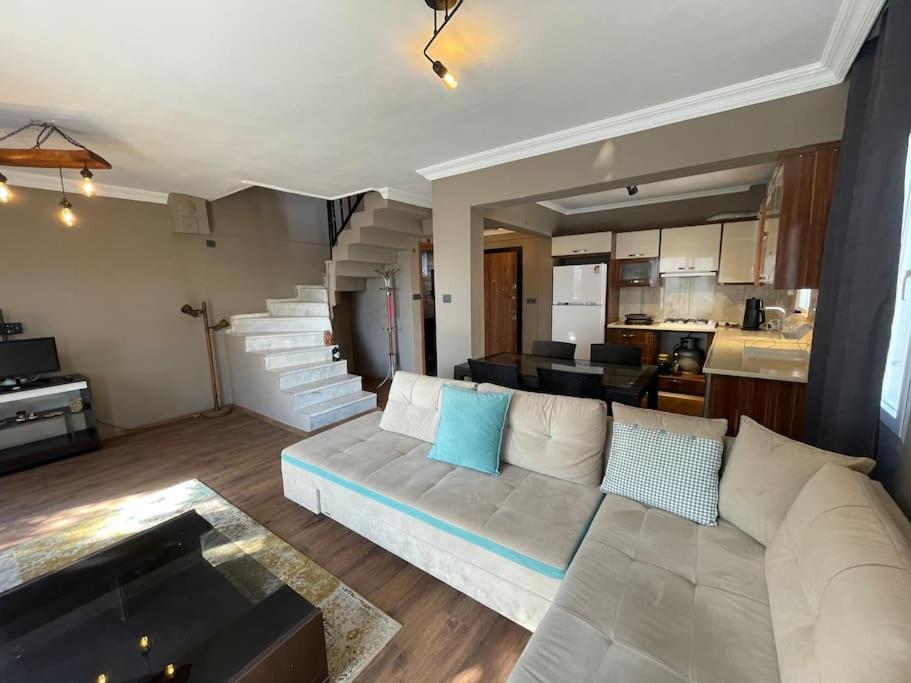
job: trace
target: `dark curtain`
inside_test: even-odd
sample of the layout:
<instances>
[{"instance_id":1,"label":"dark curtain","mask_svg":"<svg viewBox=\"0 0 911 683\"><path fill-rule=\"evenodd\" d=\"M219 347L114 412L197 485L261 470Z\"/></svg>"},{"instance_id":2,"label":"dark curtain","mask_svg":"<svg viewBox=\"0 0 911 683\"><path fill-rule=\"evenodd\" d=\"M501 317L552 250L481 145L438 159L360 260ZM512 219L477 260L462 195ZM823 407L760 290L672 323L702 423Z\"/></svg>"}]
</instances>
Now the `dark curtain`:
<instances>
[{"instance_id":1,"label":"dark curtain","mask_svg":"<svg viewBox=\"0 0 911 683\"><path fill-rule=\"evenodd\" d=\"M911 0L893 0L881 19L875 34L862 48L852 69L844 136L825 243L808 387L807 440L818 447L854 455L875 456L880 424L880 397L894 306L904 198L904 173L911 120Z\"/></svg>"}]
</instances>

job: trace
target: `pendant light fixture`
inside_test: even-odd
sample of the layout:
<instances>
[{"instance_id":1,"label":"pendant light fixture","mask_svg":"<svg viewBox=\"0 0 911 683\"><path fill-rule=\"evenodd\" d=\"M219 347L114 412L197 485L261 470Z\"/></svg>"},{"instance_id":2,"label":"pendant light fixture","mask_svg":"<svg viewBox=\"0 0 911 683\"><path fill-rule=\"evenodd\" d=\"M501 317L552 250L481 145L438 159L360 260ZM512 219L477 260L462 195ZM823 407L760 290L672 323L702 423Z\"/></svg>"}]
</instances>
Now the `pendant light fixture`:
<instances>
[{"instance_id":1,"label":"pendant light fixture","mask_svg":"<svg viewBox=\"0 0 911 683\"><path fill-rule=\"evenodd\" d=\"M0 143L29 129L39 129L33 147L16 149L0 147L0 166L58 169L61 184L62 198L60 205L59 217L66 227L71 228L76 224L76 217L66 194L63 176L63 169L80 169L81 181L80 188L85 197L93 197L96 193L96 187L93 180L94 175L90 169L111 169L111 164L62 130L54 123L34 120L6 134L0 136ZM42 146L52 135L57 135L76 149L49 149ZM8 203L12 196L8 186L6 176L0 173L0 204Z\"/></svg>"},{"instance_id":2,"label":"pendant light fixture","mask_svg":"<svg viewBox=\"0 0 911 683\"><path fill-rule=\"evenodd\" d=\"M60 215L61 220L68 228L72 228L75 224L76 220L75 215L72 210L72 205L67 199L63 180L62 169L58 169L60 175L61 187L63 197L60 203L61 208Z\"/></svg>"},{"instance_id":3,"label":"pendant light fixture","mask_svg":"<svg viewBox=\"0 0 911 683\"><path fill-rule=\"evenodd\" d=\"M80 173L83 179L81 186L82 192L87 197L92 197L96 191L92 179L93 175L86 165Z\"/></svg>"},{"instance_id":4,"label":"pendant light fixture","mask_svg":"<svg viewBox=\"0 0 911 683\"><path fill-rule=\"evenodd\" d=\"M6 176L0 173L0 203L8 203L12 195L7 184L7 180Z\"/></svg>"},{"instance_id":5,"label":"pendant light fixture","mask_svg":"<svg viewBox=\"0 0 911 683\"><path fill-rule=\"evenodd\" d=\"M429 55L428 51L432 44L463 4L463 0L425 0L426 4L433 10L434 18L433 35L425 47L423 53L426 59L431 63L433 71L443 82L448 89L453 90L458 86L458 81L455 76L440 60L436 60ZM439 21L439 13L442 13L442 22Z\"/></svg>"}]
</instances>

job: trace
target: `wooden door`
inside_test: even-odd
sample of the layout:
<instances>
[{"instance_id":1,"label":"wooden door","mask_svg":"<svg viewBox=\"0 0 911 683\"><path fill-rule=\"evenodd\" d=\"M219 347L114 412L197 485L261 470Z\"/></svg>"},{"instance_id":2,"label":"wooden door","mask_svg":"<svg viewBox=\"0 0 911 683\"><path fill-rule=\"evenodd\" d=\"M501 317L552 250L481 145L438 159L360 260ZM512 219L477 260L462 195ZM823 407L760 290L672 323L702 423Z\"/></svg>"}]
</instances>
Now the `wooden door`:
<instances>
[{"instance_id":1,"label":"wooden door","mask_svg":"<svg viewBox=\"0 0 911 683\"><path fill-rule=\"evenodd\" d=\"M518 353L521 349L521 306L521 248L508 248L485 251L484 265L485 291L485 355L505 352Z\"/></svg>"}]
</instances>

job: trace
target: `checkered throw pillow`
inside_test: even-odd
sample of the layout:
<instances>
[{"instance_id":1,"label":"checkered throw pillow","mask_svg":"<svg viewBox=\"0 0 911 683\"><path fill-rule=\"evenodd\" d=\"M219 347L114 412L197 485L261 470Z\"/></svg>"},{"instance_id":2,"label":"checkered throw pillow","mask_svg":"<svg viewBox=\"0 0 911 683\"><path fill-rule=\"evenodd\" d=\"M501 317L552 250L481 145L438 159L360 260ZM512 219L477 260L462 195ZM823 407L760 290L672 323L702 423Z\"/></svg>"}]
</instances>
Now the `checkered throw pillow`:
<instances>
[{"instance_id":1,"label":"checkered throw pillow","mask_svg":"<svg viewBox=\"0 0 911 683\"><path fill-rule=\"evenodd\" d=\"M603 493L614 493L686 518L703 525L717 526L719 474L722 461L723 443L712 439L669 432L633 424L614 422L607 471L601 487Z\"/></svg>"}]
</instances>

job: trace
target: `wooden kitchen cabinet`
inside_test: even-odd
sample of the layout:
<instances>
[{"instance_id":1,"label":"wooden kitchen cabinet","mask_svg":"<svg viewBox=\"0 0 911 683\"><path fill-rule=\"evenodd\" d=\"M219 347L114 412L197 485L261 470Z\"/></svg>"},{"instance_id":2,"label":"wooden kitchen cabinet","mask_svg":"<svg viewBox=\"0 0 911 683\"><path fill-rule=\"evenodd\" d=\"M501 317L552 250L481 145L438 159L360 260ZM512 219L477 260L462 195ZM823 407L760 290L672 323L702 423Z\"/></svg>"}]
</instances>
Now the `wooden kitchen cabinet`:
<instances>
[{"instance_id":1,"label":"wooden kitchen cabinet","mask_svg":"<svg viewBox=\"0 0 911 683\"><path fill-rule=\"evenodd\" d=\"M637 347L642 348L642 364L655 364L657 359L657 350L658 344L657 333L653 331L617 328L607 330L607 343L630 347Z\"/></svg>"},{"instance_id":2,"label":"wooden kitchen cabinet","mask_svg":"<svg viewBox=\"0 0 911 683\"><path fill-rule=\"evenodd\" d=\"M712 224L666 229L661 229L661 243L659 265L659 271L663 274L675 275L716 272L719 266L719 255L721 243L721 224Z\"/></svg>"},{"instance_id":3,"label":"wooden kitchen cabinet","mask_svg":"<svg viewBox=\"0 0 911 683\"><path fill-rule=\"evenodd\" d=\"M755 283L772 285L777 289L819 289L823 250L840 146L839 141L786 152L781 155L762 207L757 252Z\"/></svg>"},{"instance_id":4,"label":"wooden kitchen cabinet","mask_svg":"<svg viewBox=\"0 0 911 683\"><path fill-rule=\"evenodd\" d=\"M754 282L758 231L759 233L759 220L723 224L720 260L718 274L718 284L745 284Z\"/></svg>"},{"instance_id":5,"label":"wooden kitchen cabinet","mask_svg":"<svg viewBox=\"0 0 911 683\"><path fill-rule=\"evenodd\" d=\"M706 417L728 419L728 436L736 436L739 430L741 416L746 415L768 428L791 439L802 441L805 435L806 409L806 384L802 383L715 374L711 376L708 392Z\"/></svg>"},{"instance_id":6,"label":"wooden kitchen cabinet","mask_svg":"<svg viewBox=\"0 0 911 683\"><path fill-rule=\"evenodd\" d=\"M661 230L642 230L631 232L621 232L616 234L616 247L612 257L616 259L647 258L658 258Z\"/></svg>"}]
</instances>

